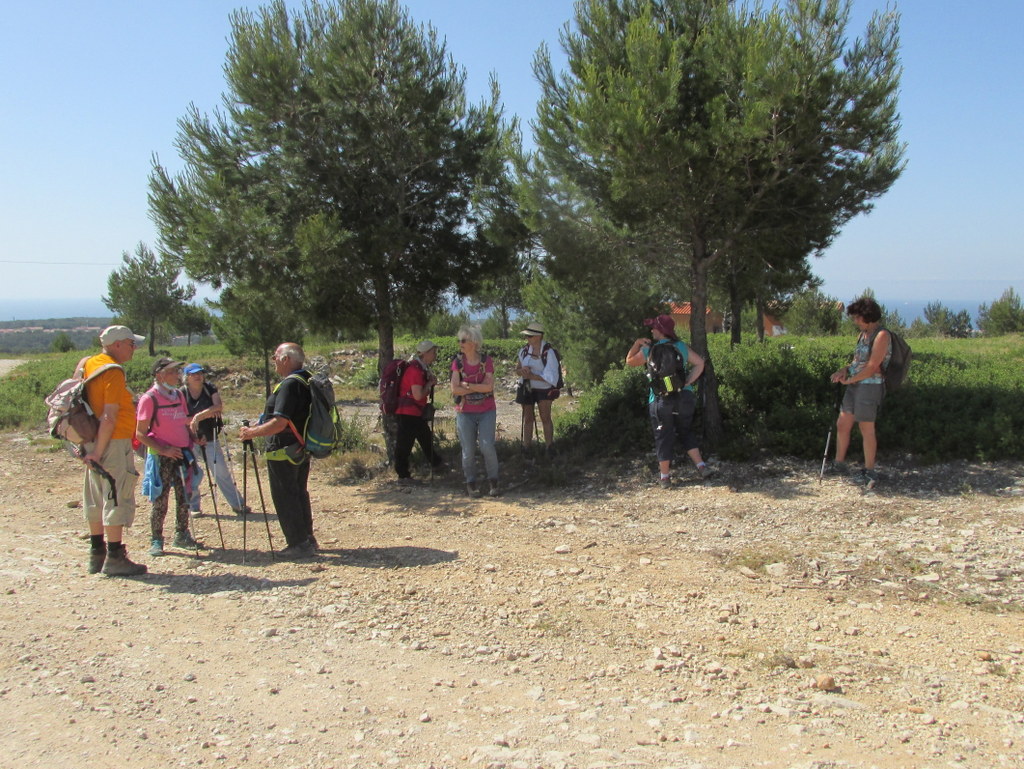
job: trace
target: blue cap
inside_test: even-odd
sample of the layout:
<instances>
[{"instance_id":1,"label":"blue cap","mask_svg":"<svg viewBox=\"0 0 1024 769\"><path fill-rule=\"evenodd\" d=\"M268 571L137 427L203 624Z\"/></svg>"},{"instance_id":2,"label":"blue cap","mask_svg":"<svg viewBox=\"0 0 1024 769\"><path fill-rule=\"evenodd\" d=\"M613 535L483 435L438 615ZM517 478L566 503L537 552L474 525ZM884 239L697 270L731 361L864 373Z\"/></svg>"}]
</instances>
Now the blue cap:
<instances>
[{"instance_id":1,"label":"blue cap","mask_svg":"<svg viewBox=\"0 0 1024 769\"><path fill-rule=\"evenodd\" d=\"M186 376L187 375L199 373L205 373L205 368L201 364L195 363L191 363L184 367L183 372Z\"/></svg>"}]
</instances>

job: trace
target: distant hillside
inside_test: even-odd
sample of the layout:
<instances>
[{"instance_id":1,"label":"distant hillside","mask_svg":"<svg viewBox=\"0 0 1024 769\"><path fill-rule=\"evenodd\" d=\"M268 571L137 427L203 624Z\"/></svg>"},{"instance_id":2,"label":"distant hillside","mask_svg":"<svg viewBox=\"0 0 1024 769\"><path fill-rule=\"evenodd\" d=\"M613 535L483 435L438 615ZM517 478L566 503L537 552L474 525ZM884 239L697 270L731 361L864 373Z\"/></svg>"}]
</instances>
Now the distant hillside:
<instances>
[{"instance_id":1,"label":"distant hillside","mask_svg":"<svg viewBox=\"0 0 1024 769\"><path fill-rule=\"evenodd\" d=\"M66 333L77 349L88 349L94 345L100 331L112 321L109 317L82 317L28 320L0 321L0 352L17 354L49 351L54 337L60 333Z\"/></svg>"}]
</instances>

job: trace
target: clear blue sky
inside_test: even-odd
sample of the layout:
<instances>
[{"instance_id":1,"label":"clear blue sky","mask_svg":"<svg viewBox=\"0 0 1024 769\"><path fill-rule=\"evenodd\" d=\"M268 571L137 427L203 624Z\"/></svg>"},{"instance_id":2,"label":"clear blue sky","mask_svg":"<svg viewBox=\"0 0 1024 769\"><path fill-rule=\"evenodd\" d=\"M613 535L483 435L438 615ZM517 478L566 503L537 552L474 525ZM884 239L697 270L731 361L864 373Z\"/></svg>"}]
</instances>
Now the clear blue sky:
<instances>
[{"instance_id":1,"label":"clear blue sky","mask_svg":"<svg viewBox=\"0 0 1024 769\"><path fill-rule=\"evenodd\" d=\"M33 317L31 306L51 308L55 297L72 313L101 312L107 276L140 241L155 245L155 230L147 215L147 180L153 153L172 168L178 165L173 145L178 121L191 102L207 113L219 105L231 10L260 4L235 0L105 0L99 4L67 0L37 0L8 5L0 32L0 53L4 118L0 123L0 269L0 319ZM1021 244L1024 114L1024 1L982 0L967 4L906 0L900 2L903 74L900 106L909 163L904 175L869 215L851 223L815 267L829 293L846 300L869 285L884 303L900 299L976 303L996 299L1008 285L1024 294L1024 249ZM572 0L411 0L406 4L415 19L433 24L467 74L470 96L483 97L492 72L500 84L507 113L520 115L528 132L538 94L530 63L539 45L547 40L556 54L558 30L572 15ZM855 0L852 34L860 35L871 12L884 6L882 0Z\"/></svg>"}]
</instances>

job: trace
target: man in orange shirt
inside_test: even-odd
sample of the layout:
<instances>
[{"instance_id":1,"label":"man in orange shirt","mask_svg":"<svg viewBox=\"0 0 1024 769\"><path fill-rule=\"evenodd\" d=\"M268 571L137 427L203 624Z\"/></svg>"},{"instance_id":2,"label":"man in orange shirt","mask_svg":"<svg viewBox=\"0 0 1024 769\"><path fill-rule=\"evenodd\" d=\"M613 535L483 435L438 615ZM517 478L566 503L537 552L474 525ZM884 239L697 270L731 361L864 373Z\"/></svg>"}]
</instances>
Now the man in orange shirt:
<instances>
[{"instance_id":1,"label":"man in orange shirt","mask_svg":"<svg viewBox=\"0 0 1024 769\"><path fill-rule=\"evenodd\" d=\"M109 576L132 576L147 573L146 565L133 563L127 556L123 541L123 527L133 524L135 513L135 488L137 477L131 440L136 430L136 417L132 394L128 388L123 365L132 359L136 346L146 340L123 325L107 327L100 335L102 352L85 360L83 373L85 378L104 366L110 367L86 385L86 399L100 423L96 440L86 445L83 460L87 467L83 490L85 515L90 529L91 548L88 573L102 572ZM93 469L96 464L113 478L116 501L107 479Z\"/></svg>"}]
</instances>

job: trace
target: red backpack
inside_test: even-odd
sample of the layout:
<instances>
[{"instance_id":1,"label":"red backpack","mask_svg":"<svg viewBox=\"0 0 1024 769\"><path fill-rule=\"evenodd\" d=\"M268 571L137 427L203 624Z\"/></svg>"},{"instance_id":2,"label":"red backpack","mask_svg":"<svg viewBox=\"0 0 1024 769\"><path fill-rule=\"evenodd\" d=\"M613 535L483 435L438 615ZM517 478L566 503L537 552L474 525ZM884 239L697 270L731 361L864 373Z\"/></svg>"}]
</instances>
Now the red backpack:
<instances>
[{"instance_id":1,"label":"red backpack","mask_svg":"<svg viewBox=\"0 0 1024 769\"><path fill-rule=\"evenodd\" d=\"M400 394L399 389L402 377L409 364L409 360L399 359L394 359L387 364L382 373L379 383L380 408L382 413L386 415L392 415L396 413L398 407Z\"/></svg>"}]
</instances>

